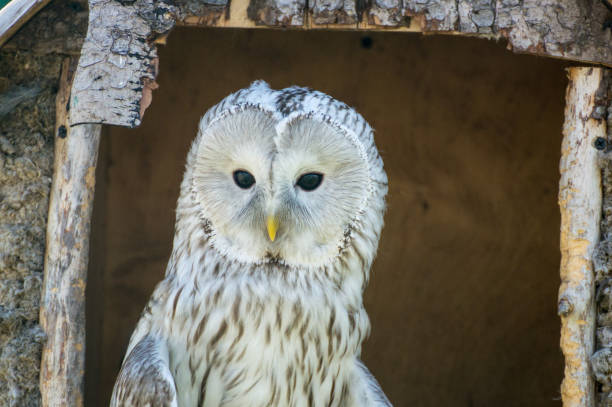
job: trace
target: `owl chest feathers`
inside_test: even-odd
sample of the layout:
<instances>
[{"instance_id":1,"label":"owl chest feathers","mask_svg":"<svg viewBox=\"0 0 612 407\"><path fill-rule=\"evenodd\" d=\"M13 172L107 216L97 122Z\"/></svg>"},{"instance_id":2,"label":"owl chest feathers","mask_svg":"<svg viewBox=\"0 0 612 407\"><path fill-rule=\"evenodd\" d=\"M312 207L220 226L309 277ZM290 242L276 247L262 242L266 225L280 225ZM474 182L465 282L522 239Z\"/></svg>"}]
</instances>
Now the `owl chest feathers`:
<instances>
[{"instance_id":1,"label":"owl chest feathers","mask_svg":"<svg viewBox=\"0 0 612 407\"><path fill-rule=\"evenodd\" d=\"M231 271L244 266L201 258L189 266L185 259L176 262L175 267L191 268L190 278L167 277L156 290L148 312L159 324L157 328L168 344L170 370L174 378L180 406L228 407L239 406L341 406L347 403L356 358L360 352L361 343L369 331L369 322L359 295L349 295L335 283L302 275L287 276L292 272L300 274L305 271L286 270L275 265L262 265L238 272Z\"/></svg>"}]
</instances>

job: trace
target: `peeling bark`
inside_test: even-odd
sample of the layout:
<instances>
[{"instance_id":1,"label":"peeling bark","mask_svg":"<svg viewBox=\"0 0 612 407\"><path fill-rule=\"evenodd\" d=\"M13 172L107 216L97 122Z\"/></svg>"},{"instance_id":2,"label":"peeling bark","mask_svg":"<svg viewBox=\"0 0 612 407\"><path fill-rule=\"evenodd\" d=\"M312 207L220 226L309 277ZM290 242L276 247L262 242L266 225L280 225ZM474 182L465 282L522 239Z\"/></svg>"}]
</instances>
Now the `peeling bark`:
<instances>
[{"instance_id":1,"label":"peeling bark","mask_svg":"<svg viewBox=\"0 0 612 407\"><path fill-rule=\"evenodd\" d=\"M281 26L302 26L304 23L304 17L307 5L306 0L251 0L247 10L248 18L255 22L256 25Z\"/></svg>"},{"instance_id":2,"label":"peeling bark","mask_svg":"<svg viewBox=\"0 0 612 407\"><path fill-rule=\"evenodd\" d=\"M594 383L590 368L590 358L594 350L595 322L593 256L595 246L598 242L602 203L599 160L596 141L605 134L605 124L592 117L596 104L596 94L601 84L603 73L603 68L569 68L569 83L567 87L565 117L560 168L561 174L559 196L559 203L561 210L561 273L558 310L561 320L561 346L565 359L565 375L561 388L564 407L592 406L594 401Z\"/></svg>"},{"instance_id":3,"label":"peeling bark","mask_svg":"<svg viewBox=\"0 0 612 407\"><path fill-rule=\"evenodd\" d=\"M55 0L50 3L17 32L2 48L5 50L14 49L32 52L38 55L45 55L53 53L61 54L80 55L87 27L88 13L88 0Z\"/></svg>"},{"instance_id":4,"label":"peeling bark","mask_svg":"<svg viewBox=\"0 0 612 407\"><path fill-rule=\"evenodd\" d=\"M602 168L602 181L603 203L602 218L600 226L600 239L594 260L596 291L597 328L596 333L596 351L591 360L593 373L599 384L596 398L598 403L601 407L612 405L612 156L610 155L612 135L612 70L606 70L600 88L595 97L595 107L591 117L606 125L608 133L597 140L597 147L600 151L600 161Z\"/></svg>"},{"instance_id":5,"label":"peeling bark","mask_svg":"<svg viewBox=\"0 0 612 407\"><path fill-rule=\"evenodd\" d=\"M515 51L608 65L612 66L611 30L602 28L609 12L599 1L591 0L462 0L312 0L233 0L182 0L170 3L165 0L90 0L89 27L75 81L72 103L79 107L79 113L71 115L71 124L84 123L103 123L134 127L141 123L143 114L151 99L151 91L156 88L155 79L157 72L156 38L161 43L175 22L190 25L229 27L263 27L385 29L428 32L446 32L508 40L508 47Z\"/></svg>"},{"instance_id":6,"label":"peeling bark","mask_svg":"<svg viewBox=\"0 0 612 407\"><path fill-rule=\"evenodd\" d=\"M579 0L528 0L516 5L513 0L507 0L497 3L494 31L508 39L509 47L517 52L524 52L570 59L579 61L601 63L612 67L612 38L610 29L604 29L604 23L610 15L601 1Z\"/></svg>"},{"instance_id":7,"label":"peeling bark","mask_svg":"<svg viewBox=\"0 0 612 407\"><path fill-rule=\"evenodd\" d=\"M600 1L588 0L496 0L402 0L372 0L365 14L370 25L386 27L400 27L408 24L413 18L421 32L451 32L459 34L479 34L508 40L508 46L515 51L551 56L587 62L601 63L612 66L612 30L604 28L604 23L609 16L607 9ZM305 8L304 0L251 0L248 17L257 24L273 26L302 26L301 11ZM352 24L354 19L324 19L322 10L332 10L338 14L342 10L356 10L359 19L362 8L353 0L353 6L347 6L346 1L326 1L326 7L318 0L309 5L315 24L327 23Z\"/></svg>"},{"instance_id":8,"label":"peeling bark","mask_svg":"<svg viewBox=\"0 0 612 407\"><path fill-rule=\"evenodd\" d=\"M27 21L51 0L13 0L0 9L0 47Z\"/></svg>"},{"instance_id":9,"label":"peeling bark","mask_svg":"<svg viewBox=\"0 0 612 407\"><path fill-rule=\"evenodd\" d=\"M313 21L316 24L353 24L358 22L359 18L356 1L352 0L315 0L309 3Z\"/></svg>"},{"instance_id":10,"label":"peeling bark","mask_svg":"<svg viewBox=\"0 0 612 407\"><path fill-rule=\"evenodd\" d=\"M161 31L171 28L174 23L170 7L166 12L162 9L153 24L143 18L148 8L154 7L152 3L138 2L129 6L123 6L112 0L90 1L89 26L72 89L71 104L75 109L70 116L71 125L86 123L97 123L112 124L133 127L139 125L142 119L141 102L145 80L154 82L157 71L157 56L156 49L148 40L154 33L154 28Z\"/></svg>"},{"instance_id":11,"label":"peeling bark","mask_svg":"<svg viewBox=\"0 0 612 407\"><path fill-rule=\"evenodd\" d=\"M368 12L368 22L371 24L383 26L397 26L401 24L403 17L402 5L403 6L402 0L373 0L370 8Z\"/></svg>"}]
</instances>

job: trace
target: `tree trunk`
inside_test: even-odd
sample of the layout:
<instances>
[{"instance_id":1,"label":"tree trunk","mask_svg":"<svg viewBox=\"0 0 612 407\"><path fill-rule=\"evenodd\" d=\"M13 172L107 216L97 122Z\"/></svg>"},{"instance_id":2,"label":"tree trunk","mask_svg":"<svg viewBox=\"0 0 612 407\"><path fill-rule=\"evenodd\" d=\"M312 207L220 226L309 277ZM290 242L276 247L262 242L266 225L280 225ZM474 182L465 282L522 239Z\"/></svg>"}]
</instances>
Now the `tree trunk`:
<instances>
[{"instance_id":1,"label":"tree trunk","mask_svg":"<svg viewBox=\"0 0 612 407\"><path fill-rule=\"evenodd\" d=\"M82 406L84 397L85 343L85 293L88 263L90 226L95 182L95 172L101 128L100 124L81 124L69 128L66 109L70 91L70 64L65 61L56 106L57 111L54 174L50 198L47 232L47 247L45 256L44 281L40 312L40 320L47 337L42 356L40 384L43 406Z\"/></svg>"}]
</instances>

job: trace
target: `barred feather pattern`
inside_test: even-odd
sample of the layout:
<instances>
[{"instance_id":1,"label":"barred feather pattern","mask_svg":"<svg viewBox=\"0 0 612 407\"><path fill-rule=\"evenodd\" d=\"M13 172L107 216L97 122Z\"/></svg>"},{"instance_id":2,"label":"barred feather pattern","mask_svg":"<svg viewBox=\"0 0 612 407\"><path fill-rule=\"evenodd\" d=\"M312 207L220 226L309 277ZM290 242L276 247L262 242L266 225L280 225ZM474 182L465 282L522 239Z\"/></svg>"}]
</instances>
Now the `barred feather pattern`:
<instances>
[{"instance_id":1,"label":"barred feather pattern","mask_svg":"<svg viewBox=\"0 0 612 407\"><path fill-rule=\"evenodd\" d=\"M378 384L359 359L362 343L371 329L362 298L379 240L385 206L384 197L387 191L386 177L368 125L355 111L342 106L342 110L362 127L359 134L365 137L364 150L372 172L370 189L362 209L353 218L338 242L338 254L326 264L309 267L286 264L280 259L263 259L258 262L245 263L216 249L214 227L202 211L193 182L193 171L200 134L190 152L179 198L173 250L167 267L165 279L158 284L133 334L113 395L112 406L250 407L278 406L295 407L340 407L391 406ZM305 98L310 97L340 103L321 93L302 88L273 92L263 82L256 82L251 87L228 97L204 116L200 128L205 128L212 119L251 99L258 101L263 110L268 99L269 110L281 117L304 111ZM349 119L336 123L345 126ZM262 96L265 91L276 94Z\"/></svg>"}]
</instances>

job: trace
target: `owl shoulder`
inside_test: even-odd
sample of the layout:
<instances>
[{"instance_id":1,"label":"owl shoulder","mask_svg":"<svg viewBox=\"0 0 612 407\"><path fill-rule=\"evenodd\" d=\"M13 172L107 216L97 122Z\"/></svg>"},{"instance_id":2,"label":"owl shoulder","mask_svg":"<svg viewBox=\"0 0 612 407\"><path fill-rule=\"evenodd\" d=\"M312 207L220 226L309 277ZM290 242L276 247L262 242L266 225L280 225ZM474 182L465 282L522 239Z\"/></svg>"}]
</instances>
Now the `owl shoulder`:
<instances>
[{"instance_id":1,"label":"owl shoulder","mask_svg":"<svg viewBox=\"0 0 612 407\"><path fill-rule=\"evenodd\" d=\"M142 407L146 406L177 407L177 401L175 383L168 366L168 351L162 340L151 335L146 335L132 348L123 363L112 394L110 407Z\"/></svg>"}]
</instances>

